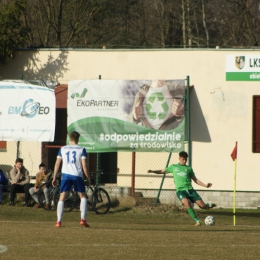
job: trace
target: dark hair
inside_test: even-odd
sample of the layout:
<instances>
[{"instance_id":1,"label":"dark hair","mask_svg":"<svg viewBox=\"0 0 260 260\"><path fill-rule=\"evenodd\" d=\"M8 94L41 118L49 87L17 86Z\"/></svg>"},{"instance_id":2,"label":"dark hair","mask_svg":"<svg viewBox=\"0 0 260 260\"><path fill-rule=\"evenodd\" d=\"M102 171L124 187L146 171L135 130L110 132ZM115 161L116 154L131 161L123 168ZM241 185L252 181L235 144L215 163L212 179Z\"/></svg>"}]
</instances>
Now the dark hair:
<instances>
[{"instance_id":1,"label":"dark hair","mask_svg":"<svg viewBox=\"0 0 260 260\"><path fill-rule=\"evenodd\" d=\"M188 158L188 154L184 151L182 151L179 153L179 157L186 158Z\"/></svg>"},{"instance_id":2,"label":"dark hair","mask_svg":"<svg viewBox=\"0 0 260 260\"><path fill-rule=\"evenodd\" d=\"M17 158L15 162L16 163L23 163L23 159L19 158Z\"/></svg>"},{"instance_id":3,"label":"dark hair","mask_svg":"<svg viewBox=\"0 0 260 260\"><path fill-rule=\"evenodd\" d=\"M43 163L42 162L39 166L39 168L44 167L46 168L46 165Z\"/></svg>"},{"instance_id":4,"label":"dark hair","mask_svg":"<svg viewBox=\"0 0 260 260\"><path fill-rule=\"evenodd\" d=\"M70 140L77 141L78 141L78 140L80 136L80 134L78 132L74 131L69 134Z\"/></svg>"}]
</instances>

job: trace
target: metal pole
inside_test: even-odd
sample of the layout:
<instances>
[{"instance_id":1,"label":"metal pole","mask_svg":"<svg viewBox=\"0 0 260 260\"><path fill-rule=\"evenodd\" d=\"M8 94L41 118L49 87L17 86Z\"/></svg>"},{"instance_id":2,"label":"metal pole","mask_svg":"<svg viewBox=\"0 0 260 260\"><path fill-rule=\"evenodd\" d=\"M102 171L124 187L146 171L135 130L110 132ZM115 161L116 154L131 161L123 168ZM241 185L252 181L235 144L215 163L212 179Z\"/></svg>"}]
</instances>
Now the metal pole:
<instances>
[{"instance_id":1,"label":"metal pole","mask_svg":"<svg viewBox=\"0 0 260 260\"><path fill-rule=\"evenodd\" d=\"M98 152L96 155L96 171L99 171L99 165L100 159L100 155ZM96 183L98 184L99 183L99 179L98 178L99 174L96 174ZM99 80L101 80L101 75L99 75Z\"/></svg>"},{"instance_id":2,"label":"metal pole","mask_svg":"<svg viewBox=\"0 0 260 260\"><path fill-rule=\"evenodd\" d=\"M134 152L132 152L132 170L131 185L131 194L134 198L135 192L135 169L136 153Z\"/></svg>"},{"instance_id":3,"label":"metal pole","mask_svg":"<svg viewBox=\"0 0 260 260\"><path fill-rule=\"evenodd\" d=\"M188 146L188 155L189 153L188 161L188 165L191 166L191 146L190 129L190 78L188 75L186 79L187 81L187 113L186 111L187 118L187 122L186 120L187 126L187 131L188 133L187 132Z\"/></svg>"},{"instance_id":4,"label":"metal pole","mask_svg":"<svg viewBox=\"0 0 260 260\"><path fill-rule=\"evenodd\" d=\"M20 150L20 141L17 141L17 148L16 155L16 159L19 158L20 152L19 148ZM23 80L23 74L21 74L20 77L21 80Z\"/></svg>"},{"instance_id":5,"label":"metal pole","mask_svg":"<svg viewBox=\"0 0 260 260\"><path fill-rule=\"evenodd\" d=\"M235 227L236 223L236 175L237 161L237 157L234 162L234 184L233 199L233 224ZM236 148L237 146L237 141L236 143Z\"/></svg>"},{"instance_id":6,"label":"metal pole","mask_svg":"<svg viewBox=\"0 0 260 260\"><path fill-rule=\"evenodd\" d=\"M17 148L16 155L16 159L19 158L20 150L19 152L20 145L20 141L17 141Z\"/></svg>"}]
</instances>

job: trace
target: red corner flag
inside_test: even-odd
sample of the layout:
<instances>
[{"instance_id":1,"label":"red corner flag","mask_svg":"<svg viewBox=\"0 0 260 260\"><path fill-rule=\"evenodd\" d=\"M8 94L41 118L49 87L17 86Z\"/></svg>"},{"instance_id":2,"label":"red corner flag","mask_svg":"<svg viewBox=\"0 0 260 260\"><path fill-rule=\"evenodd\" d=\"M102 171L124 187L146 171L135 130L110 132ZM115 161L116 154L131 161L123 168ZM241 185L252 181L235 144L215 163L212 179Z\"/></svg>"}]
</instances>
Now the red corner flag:
<instances>
[{"instance_id":1,"label":"red corner flag","mask_svg":"<svg viewBox=\"0 0 260 260\"><path fill-rule=\"evenodd\" d=\"M231 154L232 159L234 162L237 158L237 141L236 144Z\"/></svg>"}]
</instances>

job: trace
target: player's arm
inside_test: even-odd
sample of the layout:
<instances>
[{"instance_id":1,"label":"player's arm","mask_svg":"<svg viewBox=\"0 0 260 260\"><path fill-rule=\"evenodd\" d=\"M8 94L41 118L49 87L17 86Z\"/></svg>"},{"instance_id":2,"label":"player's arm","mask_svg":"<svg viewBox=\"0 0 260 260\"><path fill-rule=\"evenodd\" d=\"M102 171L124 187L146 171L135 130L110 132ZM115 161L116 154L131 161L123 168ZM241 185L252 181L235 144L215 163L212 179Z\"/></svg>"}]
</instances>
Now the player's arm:
<instances>
[{"instance_id":1,"label":"player's arm","mask_svg":"<svg viewBox=\"0 0 260 260\"><path fill-rule=\"evenodd\" d=\"M82 165L83 171L87 179L87 185L89 186L91 183L87 167L87 161L85 157L84 158L83 157L81 161Z\"/></svg>"},{"instance_id":2,"label":"player's arm","mask_svg":"<svg viewBox=\"0 0 260 260\"><path fill-rule=\"evenodd\" d=\"M206 188L210 188L212 185L212 183L209 183L205 184L198 179L197 179L195 175L190 178L197 184L201 186Z\"/></svg>"},{"instance_id":3,"label":"player's arm","mask_svg":"<svg viewBox=\"0 0 260 260\"><path fill-rule=\"evenodd\" d=\"M164 170L166 169L161 169L163 170L148 170L148 173L163 174L165 174L168 173Z\"/></svg>"},{"instance_id":4,"label":"player's arm","mask_svg":"<svg viewBox=\"0 0 260 260\"><path fill-rule=\"evenodd\" d=\"M61 162L62 159L58 157L57 157L54 168L53 178L52 182L52 186L55 187L56 183L57 175Z\"/></svg>"}]
</instances>

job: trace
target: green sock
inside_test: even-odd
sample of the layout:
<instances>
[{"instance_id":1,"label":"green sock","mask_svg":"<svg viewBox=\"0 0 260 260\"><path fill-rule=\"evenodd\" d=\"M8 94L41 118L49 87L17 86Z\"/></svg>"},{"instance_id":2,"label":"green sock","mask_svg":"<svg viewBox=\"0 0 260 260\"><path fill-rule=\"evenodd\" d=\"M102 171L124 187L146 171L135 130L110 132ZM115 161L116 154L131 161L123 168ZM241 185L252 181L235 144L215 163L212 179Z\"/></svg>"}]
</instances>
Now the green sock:
<instances>
[{"instance_id":1,"label":"green sock","mask_svg":"<svg viewBox=\"0 0 260 260\"><path fill-rule=\"evenodd\" d=\"M188 211L187 209L189 216L190 214L191 218L193 218L196 223L198 220L197 216L193 209L192 208L188 208Z\"/></svg>"}]
</instances>

